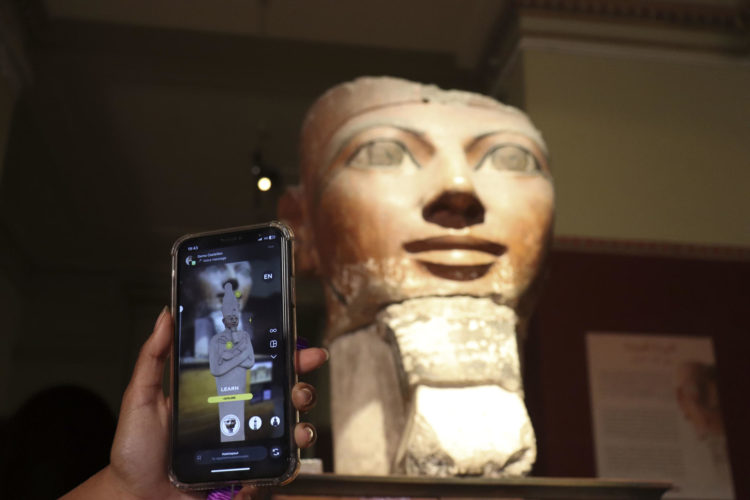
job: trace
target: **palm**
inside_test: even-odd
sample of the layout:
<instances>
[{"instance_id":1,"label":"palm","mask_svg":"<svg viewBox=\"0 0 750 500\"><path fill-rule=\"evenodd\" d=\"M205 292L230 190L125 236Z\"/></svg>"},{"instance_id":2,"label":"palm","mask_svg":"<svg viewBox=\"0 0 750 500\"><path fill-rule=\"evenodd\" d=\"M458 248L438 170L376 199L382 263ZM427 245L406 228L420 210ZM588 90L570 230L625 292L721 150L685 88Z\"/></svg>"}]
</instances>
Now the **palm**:
<instances>
[{"instance_id":1,"label":"palm","mask_svg":"<svg viewBox=\"0 0 750 500\"><path fill-rule=\"evenodd\" d=\"M155 446L154 443L168 443L168 422L169 414L168 401L160 393L153 402L144 402L140 405L130 403L127 415L121 414L120 421L113 445L111 456L111 465L118 478L122 480L123 484L133 495L143 498L188 499L199 498L200 496L182 492L172 487L167 477L167 450L165 446ZM125 400L131 396L126 392ZM124 399L123 408L127 406Z\"/></svg>"},{"instance_id":2,"label":"palm","mask_svg":"<svg viewBox=\"0 0 750 500\"><path fill-rule=\"evenodd\" d=\"M166 317L157 322L154 334L143 347L131 381L123 397L121 412L111 454L111 466L115 475L121 482L123 488L133 495L140 498L191 499L201 496L182 492L172 487L167 476L168 464L167 449L165 445L169 439L169 402L162 392L161 375L169 346L171 325L171 318Z\"/></svg>"}]
</instances>

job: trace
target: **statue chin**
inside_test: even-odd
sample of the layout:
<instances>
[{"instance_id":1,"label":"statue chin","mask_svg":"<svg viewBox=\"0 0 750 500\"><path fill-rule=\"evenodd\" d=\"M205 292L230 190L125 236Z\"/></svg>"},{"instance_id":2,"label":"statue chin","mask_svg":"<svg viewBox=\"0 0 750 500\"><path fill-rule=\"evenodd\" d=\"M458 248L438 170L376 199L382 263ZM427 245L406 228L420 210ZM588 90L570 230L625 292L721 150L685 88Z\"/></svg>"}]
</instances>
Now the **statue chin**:
<instances>
[{"instance_id":1,"label":"statue chin","mask_svg":"<svg viewBox=\"0 0 750 500\"><path fill-rule=\"evenodd\" d=\"M350 474L396 474L438 476L515 476L529 473L536 456L535 436L524 404L515 328L517 315L509 307L495 304L491 299L460 296L417 298L388 306L378 314L375 323L337 339L331 344L332 396L336 472Z\"/></svg>"}]
</instances>

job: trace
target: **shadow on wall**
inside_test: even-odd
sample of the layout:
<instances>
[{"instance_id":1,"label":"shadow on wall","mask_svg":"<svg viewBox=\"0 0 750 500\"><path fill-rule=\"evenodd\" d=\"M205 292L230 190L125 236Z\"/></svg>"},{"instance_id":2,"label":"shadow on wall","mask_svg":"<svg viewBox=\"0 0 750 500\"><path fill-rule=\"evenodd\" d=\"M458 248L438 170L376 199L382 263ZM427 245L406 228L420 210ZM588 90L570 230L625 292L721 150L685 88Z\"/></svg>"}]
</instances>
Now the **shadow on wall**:
<instances>
[{"instance_id":1,"label":"shadow on wall","mask_svg":"<svg viewBox=\"0 0 750 500\"><path fill-rule=\"evenodd\" d=\"M1 441L7 445L3 447L0 499L47 499L59 497L79 484L109 463L109 454L117 420L102 398L89 390L74 386L58 386L41 391L33 396L3 425Z\"/></svg>"}]
</instances>

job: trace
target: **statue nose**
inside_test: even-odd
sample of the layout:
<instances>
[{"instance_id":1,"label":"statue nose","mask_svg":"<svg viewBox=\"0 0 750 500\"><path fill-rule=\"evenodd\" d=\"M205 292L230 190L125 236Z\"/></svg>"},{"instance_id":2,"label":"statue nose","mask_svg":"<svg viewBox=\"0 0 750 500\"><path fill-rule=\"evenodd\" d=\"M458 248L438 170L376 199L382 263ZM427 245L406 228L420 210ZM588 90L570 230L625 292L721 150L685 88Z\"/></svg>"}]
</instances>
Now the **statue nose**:
<instances>
[{"instance_id":1,"label":"statue nose","mask_svg":"<svg viewBox=\"0 0 750 500\"><path fill-rule=\"evenodd\" d=\"M444 227L458 229L482 223L484 221L485 209L480 201L473 192L461 191L447 191L442 193L426 205L422 212L423 217L426 221L437 224Z\"/></svg>"}]
</instances>

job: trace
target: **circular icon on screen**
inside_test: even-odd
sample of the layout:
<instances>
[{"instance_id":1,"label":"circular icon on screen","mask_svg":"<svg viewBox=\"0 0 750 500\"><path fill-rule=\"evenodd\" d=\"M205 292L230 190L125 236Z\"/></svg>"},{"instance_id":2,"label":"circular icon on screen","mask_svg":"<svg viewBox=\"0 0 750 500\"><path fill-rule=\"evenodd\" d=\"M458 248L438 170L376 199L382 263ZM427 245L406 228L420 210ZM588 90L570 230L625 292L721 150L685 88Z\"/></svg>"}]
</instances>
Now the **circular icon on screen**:
<instances>
[{"instance_id":1,"label":"circular icon on screen","mask_svg":"<svg viewBox=\"0 0 750 500\"><path fill-rule=\"evenodd\" d=\"M232 414L228 414L223 417L220 422L220 429L223 434L228 437L234 436L239 432L240 428L240 420L236 415Z\"/></svg>"},{"instance_id":2,"label":"circular icon on screen","mask_svg":"<svg viewBox=\"0 0 750 500\"><path fill-rule=\"evenodd\" d=\"M248 424L251 430L257 430L261 427L262 423L262 419L258 416L254 416L249 419Z\"/></svg>"},{"instance_id":3,"label":"circular icon on screen","mask_svg":"<svg viewBox=\"0 0 750 500\"><path fill-rule=\"evenodd\" d=\"M270 425L274 427L278 427L280 424L280 418L277 416L272 416L270 420Z\"/></svg>"}]
</instances>

